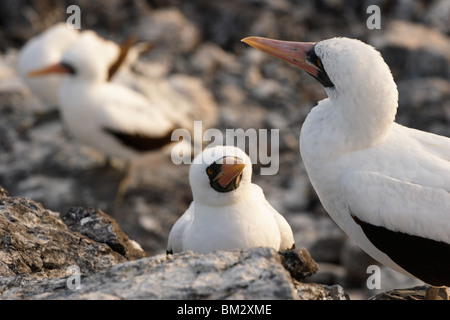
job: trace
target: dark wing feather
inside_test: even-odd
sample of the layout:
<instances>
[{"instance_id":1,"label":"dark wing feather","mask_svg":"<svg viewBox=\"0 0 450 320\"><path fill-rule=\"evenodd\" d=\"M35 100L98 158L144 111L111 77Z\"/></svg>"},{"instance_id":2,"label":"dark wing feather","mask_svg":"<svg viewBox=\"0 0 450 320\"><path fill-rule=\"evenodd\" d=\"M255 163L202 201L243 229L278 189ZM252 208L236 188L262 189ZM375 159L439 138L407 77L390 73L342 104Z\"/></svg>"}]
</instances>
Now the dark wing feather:
<instances>
[{"instance_id":1,"label":"dark wing feather","mask_svg":"<svg viewBox=\"0 0 450 320\"><path fill-rule=\"evenodd\" d=\"M112 65L109 67L107 80L110 81L115 74L123 63L127 56L128 52L132 46L133 46L136 41L135 37L134 36L130 36L126 41L125 43L120 46L120 51L119 55Z\"/></svg>"},{"instance_id":2,"label":"dark wing feather","mask_svg":"<svg viewBox=\"0 0 450 320\"><path fill-rule=\"evenodd\" d=\"M450 286L450 244L400 232L391 231L383 227L373 225L363 221L352 215L355 222L360 225L365 234L374 245L376 247L387 255L396 263L405 270L426 283L435 286Z\"/></svg>"},{"instance_id":3,"label":"dark wing feather","mask_svg":"<svg viewBox=\"0 0 450 320\"><path fill-rule=\"evenodd\" d=\"M164 147L174 141L171 140L172 132L170 129L165 135L159 136L148 136L136 134L131 134L123 132L112 130L114 129L104 128L104 131L112 135L117 139L124 145L139 152L145 152L155 150Z\"/></svg>"}]
</instances>

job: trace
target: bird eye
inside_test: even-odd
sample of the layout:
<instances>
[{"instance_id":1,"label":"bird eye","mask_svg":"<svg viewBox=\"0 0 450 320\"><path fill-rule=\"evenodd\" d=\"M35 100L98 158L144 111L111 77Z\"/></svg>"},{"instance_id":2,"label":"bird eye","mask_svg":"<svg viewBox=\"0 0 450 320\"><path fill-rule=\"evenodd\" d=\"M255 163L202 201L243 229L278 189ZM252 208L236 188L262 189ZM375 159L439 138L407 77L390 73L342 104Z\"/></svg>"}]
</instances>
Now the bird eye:
<instances>
[{"instance_id":1,"label":"bird eye","mask_svg":"<svg viewBox=\"0 0 450 320\"><path fill-rule=\"evenodd\" d=\"M318 67L323 69L323 65L320 59L318 57L316 60L317 66L320 66Z\"/></svg>"},{"instance_id":2,"label":"bird eye","mask_svg":"<svg viewBox=\"0 0 450 320\"><path fill-rule=\"evenodd\" d=\"M208 168L206 171L208 175L212 175L214 171L212 168Z\"/></svg>"}]
</instances>

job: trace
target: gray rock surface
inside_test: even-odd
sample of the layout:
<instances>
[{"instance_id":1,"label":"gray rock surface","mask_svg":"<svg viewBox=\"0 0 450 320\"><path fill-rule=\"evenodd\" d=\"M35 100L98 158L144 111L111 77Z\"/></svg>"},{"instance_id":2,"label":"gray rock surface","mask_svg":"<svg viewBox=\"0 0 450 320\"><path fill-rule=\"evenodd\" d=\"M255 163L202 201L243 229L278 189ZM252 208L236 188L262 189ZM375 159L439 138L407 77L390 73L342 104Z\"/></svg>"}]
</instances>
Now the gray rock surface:
<instances>
[{"instance_id":1,"label":"gray rock surface","mask_svg":"<svg viewBox=\"0 0 450 320\"><path fill-rule=\"evenodd\" d=\"M181 299L186 300L209 299L237 299L241 300L252 299L290 300L294 299L327 300L348 299L340 286L325 286L317 284L301 283L293 280L280 262L280 255L272 249L266 248L253 248L244 250L219 251L201 255L190 252L183 253L172 256L160 255L123 263L113 266L107 271L80 278L80 289L70 289L67 284L70 278L47 279L13 278L0 278L0 299L138 299Z\"/></svg>"},{"instance_id":2,"label":"gray rock surface","mask_svg":"<svg viewBox=\"0 0 450 320\"><path fill-rule=\"evenodd\" d=\"M62 289L58 291L53 290L36 295L32 292L36 289L24 286L19 289L6 290L1 296L6 299L10 298L65 299L243 299L247 298L264 299L292 299L296 291L289 279L289 275L279 262L276 252L266 249L257 249L244 251L226 251L200 255L189 252L173 256L159 255L117 265L105 272L81 279L81 288L77 290Z\"/></svg>"},{"instance_id":3,"label":"gray rock surface","mask_svg":"<svg viewBox=\"0 0 450 320\"><path fill-rule=\"evenodd\" d=\"M116 252L118 252L128 260L135 260L147 256L138 243L129 239L127 235L122 231L117 223L114 219L98 209L92 208L81 208L71 208L66 213L61 216L62 221L66 224L69 229L74 232L78 232L87 237L97 242L106 244L107 245Z\"/></svg>"},{"instance_id":4,"label":"gray rock surface","mask_svg":"<svg viewBox=\"0 0 450 320\"><path fill-rule=\"evenodd\" d=\"M424 300L431 299L428 292L429 288L428 286L417 286L409 288L401 289L396 289L381 293L374 296L369 299L371 300ZM450 300L450 288L446 287L433 288L436 291L433 300Z\"/></svg>"},{"instance_id":5,"label":"gray rock surface","mask_svg":"<svg viewBox=\"0 0 450 320\"><path fill-rule=\"evenodd\" d=\"M34 277L59 277L67 275L67 267L74 265L79 266L81 274L86 275L105 270L118 263L146 256L145 252L122 232L113 219L96 210L88 209L71 210L66 215L65 221L69 221L69 227L63 222L58 213L43 208L41 204L25 198L1 196L0 201L0 276L9 276L30 275ZM84 217L76 227L72 217L77 214Z\"/></svg>"}]
</instances>

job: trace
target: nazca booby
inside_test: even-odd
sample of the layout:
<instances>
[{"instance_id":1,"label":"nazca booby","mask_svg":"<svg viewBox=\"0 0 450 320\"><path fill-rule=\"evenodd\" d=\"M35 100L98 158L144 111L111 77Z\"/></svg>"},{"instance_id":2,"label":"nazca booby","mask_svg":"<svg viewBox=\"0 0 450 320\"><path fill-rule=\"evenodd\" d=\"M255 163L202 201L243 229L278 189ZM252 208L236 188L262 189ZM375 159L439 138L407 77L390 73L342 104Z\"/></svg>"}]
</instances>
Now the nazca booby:
<instances>
[{"instance_id":1,"label":"nazca booby","mask_svg":"<svg viewBox=\"0 0 450 320\"><path fill-rule=\"evenodd\" d=\"M293 235L291 228L283 216L274 209L265 198L262 188L251 182L252 166L250 159L246 153L240 149L233 146L216 146L206 148L203 152L197 155L190 167L189 178L193 196L193 200L189 207L174 225L169 236L167 250L167 254L191 250L195 252L202 253L218 250L264 246L280 250L292 249L295 247Z\"/></svg>"},{"instance_id":2,"label":"nazca booby","mask_svg":"<svg viewBox=\"0 0 450 320\"><path fill-rule=\"evenodd\" d=\"M102 51L104 55L103 58L108 60L109 67L108 74L108 80L124 83L122 74L126 74L131 65L135 63L141 53L149 49L150 44L144 43L134 44L134 38L130 37L125 43L120 46L112 41L103 38L99 36L92 30L80 30L68 28L65 22L59 22L28 40L20 50L17 63L17 70L19 75L34 95L38 97L44 104L46 109L50 109L56 107L58 103L58 94L59 86L63 78L61 74L52 74L45 77L36 78L28 76L29 72L43 68L60 62L65 52L79 40L81 36L86 34L99 42L98 45L104 46Z\"/></svg>"},{"instance_id":3,"label":"nazca booby","mask_svg":"<svg viewBox=\"0 0 450 320\"><path fill-rule=\"evenodd\" d=\"M59 87L58 105L64 123L68 130L74 137L99 150L109 157L116 157L131 160L149 151L161 148L171 143L171 134L176 127L158 106L149 102L142 94L118 83L107 81L110 63L116 54L104 43L100 42L96 34L83 32L79 38L64 54L60 62L28 73L33 77L56 73L65 75Z\"/></svg>"},{"instance_id":4,"label":"nazca booby","mask_svg":"<svg viewBox=\"0 0 450 320\"><path fill-rule=\"evenodd\" d=\"M49 99L60 109L62 117L69 130L75 137L100 150L108 156L129 159L171 143L170 134L175 128L184 128L192 132L194 128L194 120L201 120L206 128L213 126L217 120L218 111L213 96L198 79L180 74L174 74L166 78L146 76L131 71L140 54L151 49L152 43L135 43L135 39L131 37L121 46L99 36L93 30L85 30L81 32L67 28L65 23L59 23L29 41L21 51L21 62L17 65L23 78L37 84L36 95L41 96L58 94L58 99ZM60 62L73 68L76 64L77 74L71 74L72 70L61 68ZM196 135L191 134L191 139L197 139ZM186 146L188 141L182 141L182 145ZM132 128L135 122L137 128ZM83 106L78 105L82 100ZM120 140L118 144L114 142Z\"/></svg>"},{"instance_id":5,"label":"nazca booby","mask_svg":"<svg viewBox=\"0 0 450 320\"><path fill-rule=\"evenodd\" d=\"M17 69L19 75L35 96L36 96L45 104L47 108L56 107L58 102L58 90L62 75L54 74L41 79L31 78L27 76L30 71L36 70L47 66L59 62L64 52L79 38L79 30L67 28L66 23L61 23L56 24L28 40L21 49L18 56Z\"/></svg>"},{"instance_id":6,"label":"nazca booby","mask_svg":"<svg viewBox=\"0 0 450 320\"><path fill-rule=\"evenodd\" d=\"M324 87L328 98L320 101L310 112L301 128L300 141L300 151L308 176L325 209L338 225L366 252L381 263L393 269L415 277L432 286L450 286L450 138L406 127L394 122L398 103L398 91L390 70L379 52L372 47L358 40L346 38L334 38L314 43L305 43L276 40L258 37L248 37L241 41L299 67L318 80Z\"/></svg>"}]
</instances>

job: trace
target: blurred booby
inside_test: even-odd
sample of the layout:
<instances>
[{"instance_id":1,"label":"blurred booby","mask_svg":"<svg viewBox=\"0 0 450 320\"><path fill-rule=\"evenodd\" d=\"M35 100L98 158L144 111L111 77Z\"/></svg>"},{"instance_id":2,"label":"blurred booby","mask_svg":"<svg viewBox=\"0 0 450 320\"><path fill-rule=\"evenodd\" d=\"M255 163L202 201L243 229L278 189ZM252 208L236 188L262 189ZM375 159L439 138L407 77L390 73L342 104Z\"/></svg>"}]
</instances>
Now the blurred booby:
<instances>
[{"instance_id":1,"label":"blurred booby","mask_svg":"<svg viewBox=\"0 0 450 320\"><path fill-rule=\"evenodd\" d=\"M65 75L59 88L59 106L62 118L69 131L74 137L112 157L117 157L130 160L145 152L160 148L170 143L172 131L176 128L173 124L156 105L152 104L141 94L117 83L107 81L110 62L113 53L108 46L99 42L96 35L84 32L80 37L66 52L59 63L28 73L33 77L56 73Z\"/></svg>"},{"instance_id":2,"label":"blurred booby","mask_svg":"<svg viewBox=\"0 0 450 320\"><path fill-rule=\"evenodd\" d=\"M79 30L67 28L66 23L58 23L36 36L27 41L21 49L19 53L17 68L19 74L23 80L30 89L43 103L49 107L56 107L58 102L58 90L61 79L61 75L55 74L49 76L41 79L27 77L29 72L35 70L54 64L60 61L64 52L79 38Z\"/></svg>"}]
</instances>

